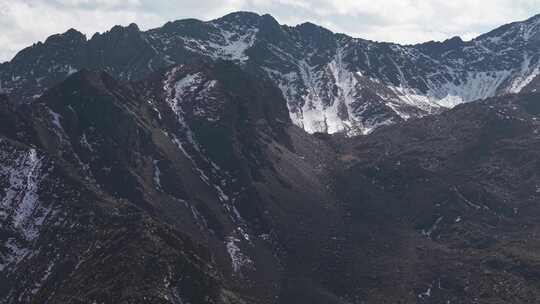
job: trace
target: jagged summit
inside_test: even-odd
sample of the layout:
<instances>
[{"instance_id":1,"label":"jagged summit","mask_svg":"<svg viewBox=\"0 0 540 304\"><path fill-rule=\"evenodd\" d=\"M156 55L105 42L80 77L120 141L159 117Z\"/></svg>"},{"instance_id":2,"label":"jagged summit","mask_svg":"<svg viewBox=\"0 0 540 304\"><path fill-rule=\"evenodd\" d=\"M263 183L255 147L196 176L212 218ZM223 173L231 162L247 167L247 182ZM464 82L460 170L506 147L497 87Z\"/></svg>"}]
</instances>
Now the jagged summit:
<instances>
[{"instance_id":1,"label":"jagged summit","mask_svg":"<svg viewBox=\"0 0 540 304\"><path fill-rule=\"evenodd\" d=\"M73 28L69 28L65 33L61 34L62 37L64 37L76 39L82 39L86 40L86 35L85 35L79 31Z\"/></svg>"},{"instance_id":2,"label":"jagged summit","mask_svg":"<svg viewBox=\"0 0 540 304\"><path fill-rule=\"evenodd\" d=\"M257 13L248 11L236 11L238 12L233 12L221 17L217 18L211 21L222 21L233 22L231 21L242 23L248 23L257 22L261 17L262 16Z\"/></svg>"},{"instance_id":3,"label":"jagged summit","mask_svg":"<svg viewBox=\"0 0 540 304\"><path fill-rule=\"evenodd\" d=\"M67 41L82 40L86 41L86 35L85 35L79 31L73 28L69 28L65 33L53 35L47 38L44 43L48 43L60 41Z\"/></svg>"}]
</instances>

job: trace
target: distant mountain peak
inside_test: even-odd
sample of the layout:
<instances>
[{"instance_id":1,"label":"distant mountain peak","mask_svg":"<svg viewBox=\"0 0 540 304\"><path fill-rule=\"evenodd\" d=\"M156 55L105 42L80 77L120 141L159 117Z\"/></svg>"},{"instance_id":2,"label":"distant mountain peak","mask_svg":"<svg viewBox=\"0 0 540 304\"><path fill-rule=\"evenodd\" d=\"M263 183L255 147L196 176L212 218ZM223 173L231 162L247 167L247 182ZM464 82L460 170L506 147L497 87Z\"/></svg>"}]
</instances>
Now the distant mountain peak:
<instances>
[{"instance_id":1,"label":"distant mountain peak","mask_svg":"<svg viewBox=\"0 0 540 304\"><path fill-rule=\"evenodd\" d=\"M532 17L522 21L513 22L508 24L503 25L493 30L474 39L475 40L484 40L488 39L494 41L500 41L504 43L513 42L511 41L519 40L527 42L531 40L538 40L540 32L540 14L539 14Z\"/></svg>"},{"instance_id":2,"label":"distant mountain peak","mask_svg":"<svg viewBox=\"0 0 540 304\"><path fill-rule=\"evenodd\" d=\"M332 34L334 33L330 30L322 26L316 24L312 22L305 22L295 26L298 30L303 31L314 32L328 34Z\"/></svg>"},{"instance_id":3,"label":"distant mountain peak","mask_svg":"<svg viewBox=\"0 0 540 304\"><path fill-rule=\"evenodd\" d=\"M262 16L256 13L247 11L240 11L236 12L230 13L224 16L211 21L212 22L217 23L228 22L240 24L252 24L254 25L259 23Z\"/></svg>"},{"instance_id":4,"label":"distant mountain peak","mask_svg":"<svg viewBox=\"0 0 540 304\"><path fill-rule=\"evenodd\" d=\"M112 33L121 33L136 34L140 33L140 30L137 24L133 23L132 23L127 26L123 26L117 25L113 27L110 31Z\"/></svg>"},{"instance_id":5,"label":"distant mountain peak","mask_svg":"<svg viewBox=\"0 0 540 304\"><path fill-rule=\"evenodd\" d=\"M45 43L58 42L76 42L85 41L87 40L86 35L73 28L71 28L65 32L61 34L52 35L46 39Z\"/></svg>"},{"instance_id":6,"label":"distant mountain peak","mask_svg":"<svg viewBox=\"0 0 540 304\"><path fill-rule=\"evenodd\" d=\"M236 19L253 18L257 18L261 17L261 15L255 12L249 11L235 11L237 12L232 12L221 17L216 19L217 20L221 19L225 20Z\"/></svg>"}]
</instances>

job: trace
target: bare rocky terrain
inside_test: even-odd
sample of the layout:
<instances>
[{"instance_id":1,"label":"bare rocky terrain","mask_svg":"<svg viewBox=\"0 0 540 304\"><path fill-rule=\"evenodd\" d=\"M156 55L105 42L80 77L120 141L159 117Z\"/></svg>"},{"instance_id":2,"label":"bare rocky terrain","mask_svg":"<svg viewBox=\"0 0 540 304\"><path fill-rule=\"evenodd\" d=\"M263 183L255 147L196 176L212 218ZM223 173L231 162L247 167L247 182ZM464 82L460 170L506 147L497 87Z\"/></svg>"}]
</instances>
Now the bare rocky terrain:
<instances>
[{"instance_id":1,"label":"bare rocky terrain","mask_svg":"<svg viewBox=\"0 0 540 304\"><path fill-rule=\"evenodd\" d=\"M506 26L466 43L456 38L446 42L409 46L378 44L335 34L309 23L294 28L278 25L271 17L239 12L211 22L188 20L169 23L162 28L141 33L136 26L116 27L89 40L73 30L30 47L0 67L4 95L0 95L0 303L340 303L535 303L540 296L539 222L540 214L540 97L532 71L518 94L505 90L519 76L510 73L493 92L471 100L462 99L455 107L438 105L430 112L412 103L407 119L389 105L406 103L391 89L405 82L426 97L432 88L412 85L412 78L428 84L423 71L396 81L383 78L401 74L382 65L375 70L354 71L351 64L341 66L358 76L352 103L367 104L373 110L351 119L376 121L380 115L394 117L391 123L371 125L369 132L340 128L311 129L296 116L298 108L317 101L307 95L322 97L319 84L312 86L293 78L294 60L277 63L276 50L275 45L296 49L305 44L320 47L309 59L318 62L321 72L345 41L358 45L347 50L356 54L363 43L373 56L385 56L387 63L398 60L388 54L418 52L456 63L458 54L476 58L472 50L485 44L519 43L521 52L535 60L536 18ZM333 96L320 102L331 105L343 96L340 77L331 76ZM507 61L487 62L477 69L494 69ZM312 92L295 102L294 89ZM269 66L284 68L280 77L267 70ZM61 58L68 70L54 70ZM507 55L508 63L521 56ZM289 74L287 86L279 79ZM107 50L105 57L92 57Z\"/></svg>"}]
</instances>

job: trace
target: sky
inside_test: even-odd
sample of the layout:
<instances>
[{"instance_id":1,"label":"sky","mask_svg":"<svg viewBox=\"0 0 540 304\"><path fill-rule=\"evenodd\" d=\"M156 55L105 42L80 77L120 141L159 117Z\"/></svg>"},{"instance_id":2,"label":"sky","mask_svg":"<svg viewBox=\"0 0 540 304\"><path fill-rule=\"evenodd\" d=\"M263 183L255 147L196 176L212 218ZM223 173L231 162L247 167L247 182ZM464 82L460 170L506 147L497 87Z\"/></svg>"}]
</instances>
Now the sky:
<instances>
[{"instance_id":1,"label":"sky","mask_svg":"<svg viewBox=\"0 0 540 304\"><path fill-rule=\"evenodd\" d=\"M89 36L97 32L103 32L115 25L126 25L133 22L138 24L142 30L161 26L168 21L187 18L210 20L234 11L251 11L261 14L270 13L282 24L294 25L308 21L324 26L334 31L348 34L359 38L408 44L436 40L443 40L457 35L467 40L509 22L523 20L540 13L540 0L341 0L0 0L0 62L9 60L20 50L38 41L43 41L52 34L65 32L68 28L75 28Z\"/></svg>"}]
</instances>

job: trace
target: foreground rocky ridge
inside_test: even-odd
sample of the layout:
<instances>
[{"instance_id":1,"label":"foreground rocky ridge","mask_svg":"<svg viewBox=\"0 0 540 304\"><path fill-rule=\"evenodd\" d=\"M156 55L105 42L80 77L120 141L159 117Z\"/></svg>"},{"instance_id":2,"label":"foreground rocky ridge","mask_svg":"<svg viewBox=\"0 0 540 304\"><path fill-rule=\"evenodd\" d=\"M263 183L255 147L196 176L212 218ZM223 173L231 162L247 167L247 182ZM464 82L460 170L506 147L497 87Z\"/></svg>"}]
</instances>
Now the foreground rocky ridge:
<instances>
[{"instance_id":1,"label":"foreground rocky ridge","mask_svg":"<svg viewBox=\"0 0 540 304\"><path fill-rule=\"evenodd\" d=\"M345 131L350 135L370 133L378 127L425 115L438 113L458 104L509 93L528 92L538 89L540 66L540 17L536 16L524 21L506 25L466 43L457 37L443 42L432 42L416 45L402 45L369 41L333 33L310 22L293 27L278 24L272 16L240 12L207 22L192 19L170 22L159 28L141 32L135 24L125 27L117 26L102 34L95 34L90 40L75 30L51 37L22 51L11 61L0 65L0 89L17 100L30 101L77 70L86 68L105 71L121 80L140 80L163 68L192 61L196 58L232 60L253 74L270 78L281 91L287 101L289 115L294 123L310 133L319 132L332 133Z\"/></svg>"},{"instance_id":2,"label":"foreground rocky ridge","mask_svg":"<svg viewBox=\"0 0 540 304\"><path fill-rule=\"evenodd\" d=\"M1 276L5 304L22 301L79 302L224 303L273 302L280 295L291 266L296 265L310 252L317 252L317 245L306 241L302 231L290 237L289 230L299 231L300 218L312 211L316 214L309 222L323 222L323 213L315 203L320 200L331 201L330 191L324 186L324 165L314 169L311 164L322 163L321 143L291 126L285 104L278 89L267 83L254 80L230 63L202 64L176 66L143 82L121 85L105 73L83 71L75 74L31 104L12 110L6 101L3 116L12 118L2 121L4 152L2 161L3 217ZM294 152L297 140L301 143L299 151L310 151L310 159L302 159ZM279 103L282 107L267 108L270 101ZM306 272L300 271L294 275L303 276ZM31 276L25 268L34 269Z\"/></svg>"},{"instance_id":3,"label":"foreground rocky ridge","mask_svg":"<svg viewBox=\"0 0 540 304\"><path fill-rule=\"evenodd\" d=\"M0 178L0 268L1 303L438 303L532 303L539 297L537 245L539 186L538 168L540 96L535 93L505 96L459 106L441 114L378 129L372 135L349 138L341 135L309 134L293 124L280 88L263 75L258 77L227 61L202 61L169 67L136 82L120 83L106 73L85 70L75 73L28 105L17 106L3 97L0 106L1 157Z\"/></svg>"}]
</instances>

